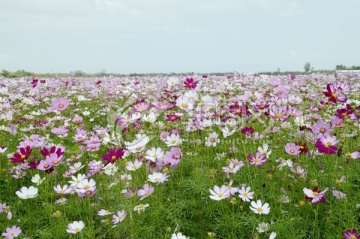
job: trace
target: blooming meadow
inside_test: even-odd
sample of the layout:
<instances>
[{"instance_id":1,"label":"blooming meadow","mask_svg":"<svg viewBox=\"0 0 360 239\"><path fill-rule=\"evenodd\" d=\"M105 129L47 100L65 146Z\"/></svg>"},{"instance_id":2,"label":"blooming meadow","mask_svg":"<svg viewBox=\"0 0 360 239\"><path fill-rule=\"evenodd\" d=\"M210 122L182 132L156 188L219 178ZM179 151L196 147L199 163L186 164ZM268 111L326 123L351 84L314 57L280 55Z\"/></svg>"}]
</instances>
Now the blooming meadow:
<instances>
[{"instance_id":1,"label":"blooming meadow","mask_svg":"<svg viewBox=\"0 0 360 239\"><path fill-rule=\"evenodd\" d=\"M0 78L0 233L5 238L220 238L333 238L360 239L360 233L360 92L360 76L355 73L273 76L235 73L224 76L211 75L131 77L38 79L32 78L10 79Z\"/></svg>"}]
</instances>

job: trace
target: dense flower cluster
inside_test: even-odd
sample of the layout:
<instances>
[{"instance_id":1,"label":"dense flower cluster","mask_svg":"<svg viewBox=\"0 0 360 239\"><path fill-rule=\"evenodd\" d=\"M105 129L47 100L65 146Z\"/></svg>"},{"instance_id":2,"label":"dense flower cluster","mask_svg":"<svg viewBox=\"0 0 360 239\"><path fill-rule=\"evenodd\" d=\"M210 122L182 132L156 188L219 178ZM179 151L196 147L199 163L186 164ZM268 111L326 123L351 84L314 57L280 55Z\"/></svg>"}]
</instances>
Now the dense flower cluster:
<instances>
[{"instance_id":1,"label":"dense flower cluster","mask_svg":"<svg viewBox=\"0 0 360 239\"><path fill-rule=\"evenodd\" d=\"M358 136L360 103L358 94L360 87L358 75L269 76L265 75L233 73L226 76L197 75L170 77L135 77L92 79L35 79L24 78L14 81L4 78L0 79L0 132L2 138L12 138L11 142L1 140L0 155L7 159L9 180L17 180L18 188L10 189L15 199L42 203L44 191L51 191L53 204L65 206L70 200L80 200L93 203L89 210L96 210L100 223L114 227L119 227L128 221L146 214L157 206L150 198L159 193L166 193L168 183L174 183L181 173L176 172L185 161L191 162L191 157L202 157L201 165L192 165L193 169L208 162L213 168L208 174L212 184L199 184L200 189L193 194L201 196L201 202L208 206L230 203L250 212L253 217L266 218L268 214L281 210L275 206L301 201L298 206L305 206L304 195L310 206L324 207L330 203L345 203L353 194L343 187L347 174L360 159L360 146L355 140ZM63 231L72 234L83 233L91 223L77 216L70 216ZM124 204L103 204L102 192L118 190L122 198L128 202ZM15 238L26 231L25 225L6 227L2 235L6 238ZM336 182L329 180L318 181L316 176L328 171L329 161L333 161L335 166L330 171L338 173ZM273 177L282 187L276 198L265 193L271 186ZM360 237L355 229L340 228L343 238L356 239ZM267 222L261 222L253 231L266 234L272 226ZM8 221L14 217L9 205L0 203L0 213L6 213ZM167 230L171 238L189 238L176 230ZM254 184L252 178L266 177L261 186ZM316 174L309 170L310 163L318 165ZM170 203L177 200L168 196L165 200ZM278 233L272 232L269 237L274 239ZM53 217L60 217L62 212L56 212ZM202 177L198 171L196 177Z\"/></svg>"}]
</instances>

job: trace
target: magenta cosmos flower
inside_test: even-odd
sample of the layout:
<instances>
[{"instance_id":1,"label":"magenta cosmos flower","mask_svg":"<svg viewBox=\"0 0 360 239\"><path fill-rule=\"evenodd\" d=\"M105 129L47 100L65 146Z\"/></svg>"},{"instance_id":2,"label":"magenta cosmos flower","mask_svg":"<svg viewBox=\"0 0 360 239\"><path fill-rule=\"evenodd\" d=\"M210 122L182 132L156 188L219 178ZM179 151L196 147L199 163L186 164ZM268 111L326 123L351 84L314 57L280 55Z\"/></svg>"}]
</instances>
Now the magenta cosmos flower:
<instances>
[{"instance_id":1,"label":"magenta cosmos flower","mask_svg":"<svg viewBox=\"0 0 360 239\"><path fill-rule=\"evenodd\" d=\"M194 79L190 77L191 78L186 78L186 80L184 82L184 86L189 89L194 89L198 86L197 85L198 82L194 80Z\"/></svg>"},{"instance_id":2,"label":"magenta cosmos flower","mask_svg":"<svg viewBox=\"0 0 360 239\"><path fill-rule=\"evenodd\" d=\"M254 133L254 128L252 127L246 127L242 129L241 132L246 135L250 135Z\"/></svg>"},{"instance_id":3,"label":"magenta cosmos flower","mask_svg":"<svg viewBox=\"0 0 360 239\"><path fill-rule=\"evenodd\" d=\"M22 163L26 161L29 157L32 151L33 150L29 147L31 146L26 146L28 147L21 147L15 154L14 153L10 159L13 163Z\"/></svg>"},{"instance_id":4,"label":"magenta cosmos flower","mask_svg":"<svg viewBox=\"0 0 360 239\"><path fill-rule=\"evenodd\" d=\"M327 135L322 137L317 141L315 145L320 153L330 154L334 154L336 153L338 149L335 145L339 142L336 138L336 136L333 136Z\"/></svg>"},{"instance_id":5,"label":"magenta cosmos flower","mask_svg":"<svg viewBox=\"0 0 360 239\"><path fill-rule=\"evenodd\" d=\"M106 163L113 163L117 160L123 157L125 153L126 152L122 149L118 149L118 150L111 148L107 154L103 155L102 159L108 162Z\"/></svg>"},{"instance_id":6,"label":"magenta cosmos flower","mask_svg":"<svg viewBox=\"0 0 360 239\"><path fill-rule=\"evenodd\" d=\"M334 84L328 84L327 87L327 91L325 91L323 92L325 96L327 96L331 102L336 103L337 103L337 101L341 102L345 102L347 101L347 97L343 94L342 88L338 87L335 87Z\"/></svg>"},{"instance_id":7,"label":"magenta cosmos flower","mask_svg":"<svg viewBox=\"0 0 360 239\"><path fill-rule=\"evenodd\" d=\"M325 194L328 190L328 188L320 192L317 186L313 190L306 188L303 189L303 191L306 195L305 199L315 204L321 202L325 203Z\"/></svg>"},{"instance_id":8,"label":"magenta cosmos flower","mask_svg":"<svg viewBox=\"0 0 360 239\"><path fill-rule=\"evenodd\" d=\"M347 230L348 231L342 233L343 238L346 239L360 239L360 236L355 229L351 229Z\"/></svg>"},{"instance_id":9,"label":"magenta cosmos flower","mask_svg":"<svg viewBox=\"0 0 360 239\"><path fill-rule=\"evenodd\" d=\"M180 117L174 114L169 114L167 115L166 116L166 121L171 122L172 122L176 121L180 119Z\"/></svg>"},{"instance_id":10,"label":"magenta cosmos flower","mask_svg":"<svg viewBox=\"0 0 360 239\"><path fill-rule=\"evenodd\" d=\"M249 112L248 107L247 105L243 103L240 106L238 102L235 102L235 103L229 106L230 113L231 113L238 116L247 115L251 115L250 110Z\"/></svg>"},{"instance_id":11,"label":"magenta cosmos flower","mask_svg":"<svg viewBox=\"0 0 360 239\"><path fill-rule=\"evenodd\" d=\"M52 107L56 110L57 110L61 111L66 109L69 105L70 104L68 100L64 98L55 98L57 99L53 99L52 103Z\"/></svg>"},{"instance_id":12,"label":"magenta cosmos flower","mask_svg":"<svg viewBox=\"0 0 360 239\"><path fill-rule=\"evenodd\" d=\"M43 147L41 151L39 152L45 157L46 157L53 153L57 153L55 154L59 157L63 155L64 155L65 151L65 148L62 146L53 146L49 148Z\"/></svg>"}]
</instances>

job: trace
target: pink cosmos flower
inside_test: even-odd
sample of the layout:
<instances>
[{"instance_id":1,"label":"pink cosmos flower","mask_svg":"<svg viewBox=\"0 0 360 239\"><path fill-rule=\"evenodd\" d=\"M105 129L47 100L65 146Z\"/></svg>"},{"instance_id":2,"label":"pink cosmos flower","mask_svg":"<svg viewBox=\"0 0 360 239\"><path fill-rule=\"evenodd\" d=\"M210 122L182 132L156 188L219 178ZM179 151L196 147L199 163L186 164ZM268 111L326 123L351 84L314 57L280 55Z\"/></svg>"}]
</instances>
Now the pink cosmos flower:
<instances>
[{"instance_id":1,"label":"pink cosmos flower","mask_svg":"<svg viewBox=\"0 0 360 239\"><path fill-rule=\"evenodd\" d=\"M303 177L305 176L307 172L300 166L298 166L295 168L292 167L290 168L291 172L292 172L299 175L299 176Z\"/></svg>"},{"instance_id":2,"label":"pink cosmos flower","mask_svg":"<svg viewBox=\"0 0 360 239\"><path fill-rule=\"evenodd\" d=\"M338 199L342 199L346 198L346 194L342 192L337 190L333 190L332 193L334 197Z\"/></svg>"},{"instance_id":3,"label":"pink cosmos flower","mask_svg":"<svg viewBox=\"0 0 360 239\"><path fill-rule=\"evenodd\" d=\"M269 107L270 111L269 110L269 115L275 119L275 120L283 122L287 120L291 115L289 111L289 107L285 106L278 106L274 104L275 105L273 105Z\"/></svg>"},{"instance_id":4,"label":"pink cosmos flower","mask_svg":"<svg viewBox=\"0 0 360 239\"><path fill-rule=\"evenodd\" d=\"M51 129L51 131L52 133L57 135L66 137L68 132L68 128L66 127L61 127L63 126Z\"/></svg>"},{"instance_id":5,"label":"pink cosmos flower","mask_svg":"<svg viewBox=\"0 0 360 239\"><path fill-rule=\"evenodd\" d=\"M326 135L330 133L331 133L331 125L329 124L324 124L326 123L322 120L319 120L319 121L315 123L312 127L312 132L315 134Z\"/></svg>"},{"instance_id":6,"label":"pink cosmos flower","mask_svg":"<svg viewBox=\"0 0 360 239\"><path fill-rule=\"evenodd\" d=\"M301 150L300 152L300 146L299 146L294 143L289 143L285 145L285 150L288 154L292 155L296 155L300 154Z\"/></svg>"},{"instance_id":7,"label":"pink cosmos flower","mask_svg":"<svg viewBox=\"0 0 360 239\"><path fill-rule=\"evenodd\" d=\"M125 210L120 210L122 211L119 211L114 215L113 216L112 222L114 225L120 223L125 219L127 214L126 214Z\"/></svg>"},{"instance_id":8,"label":"pink cosmos flower","mask_svg":"<svg viewBox=\"0 0 360 239\"><path fill-rule=\"evenodd\" d=\"M328 190L328 188L320 192L317 186L313 190L306 188L303 189L303 191L306 195L305 199L315 204L321 202L325 203L326 200L324 195Z\"/></svg>"},{"instance_id":9,"label":"pink cosmos flower","mask_svg":"<svg viewBox=\"0 0 360 239\"><path fill-rule=\"evenodd\" d=\"M143 99L139 101L133 106L132 105L132 109L136 112L140 112L140 113L145 111L149 109L152 106L150 105Z\"/></svg>"},{"instance_id":10,"label":"pink cosmos flower","mask_svg":"<svg viewBox=\"0 0 360 239\"><path fill-rule=\"evenodd\" d=\"M12 227L8 227L4 233L2 233L2 236L6 238L7 239L12 239L17 237L21 234L22 230L19 228L21 227L13 226Z\"/></svg>"},{"instance_id":11,"label":"pink cosmos flower","mask_svg":"<svg viewBox=\"0 0 360 239\"><path fill-rule=\"evenodd\" d=\"M347 230L348 231L342 233L343 238L346 239L360 239L360 236L355 229L351 229Z\"/></svg>"},{"instance_id":12,"label":"pink cosmos flower","mask_svg":"<svg viewBox=\"0 0 360 239\"><path fill-rule=\"evenodd\" d=\"M142 200L151 195L154 191L154 187L153 187L150 185L149 184L145 184L142 189L139 189L137 193L139 197L140 196L141 197L140 200Z\"/></svg>"},{"instance_id":13,"label":"pink cosmos flower","mask_svg":"<svg viewBox=\"0 0 360 239\"><path fill-rule=\"evenodd\" d=\"M161 102L159 102L155 104L152 104L153 107L158 110L167 110L172 108L176 105L175 104L166 102L165 103Z\"/></svg>"},{"instance_id":14,"label":"pink cosmos flower","mask_svg":"<svg viewBox=\"0 0 360 239\"><path fill-rule=\"evenodd\" d=\"M166 157L164 158L164 162L165 164L169 164L173 167L177 166L179 164L182 154L181 148L173 147L169 150L171 151L166 152Z\"/></svg>"},{"instance_id":15,"label":"pink cosmos flower","mask_svg":"<svg viewBox=\"0 0 360 239\"><path fill-rule=\"evenodd\" d=\"M247 158L249 161L250 165L261 166L265 164L267 162L266 155L263 154L258 151L257 151L255 156L254 156L251 154L248 155Z\"/></svg>"},{"instance_id":16,"label":"pink cosmos flower","mask_svg":"<svg viewBox=\"0 0 360 239\"><path fill-rule=\"evenodd\" d=\"M67 99L63 98L56 98L58 99L53 99L52 103L52 107L56 110L57 110L61 111L66 109L69 105L70 103Z\"/></svg>"}]
</instances>

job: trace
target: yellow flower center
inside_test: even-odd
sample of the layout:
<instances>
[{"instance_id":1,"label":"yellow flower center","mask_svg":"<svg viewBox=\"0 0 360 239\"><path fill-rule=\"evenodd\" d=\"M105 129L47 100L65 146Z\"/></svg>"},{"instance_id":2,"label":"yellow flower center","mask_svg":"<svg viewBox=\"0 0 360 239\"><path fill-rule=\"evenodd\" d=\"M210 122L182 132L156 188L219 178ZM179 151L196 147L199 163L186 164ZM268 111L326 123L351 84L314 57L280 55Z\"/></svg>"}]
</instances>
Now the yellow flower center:
<instances>
[{"instance_id":1,"label":"yellow flower center","mask_svg":"<svg viewBox=\"0 0 360 239\"><path fill-rule=\"evenodd\" d=\"M318 196L319 193L317 192L313 192L314 196Z\"/></svg>"},{"instance_id":2,"label":"yellow flower center","mask_svg":"<svg viewBox=\"0 0 360 239\"><path fill-rule=\"evenodd\" d=\"M277 115L276 113L276 118L279 119L283 116L279 113Z\"/></svg>"},{"instance_id":3,"label":"yellow flower center","mask_svg":"<svg viewBox=\"0 0 360 239\"><path fill-rule=\"evenodd\" d=\"M26 155L21 154L21 159L27 158L26 157Z\"/></svg>"},{"instance_id":4,"label":"yellow flower center","mask_svg":"<svg viewBox=\"0 0 360 239\"><path fill-rule=\"evenodd\" d=\"M332 93L332 95L331 96L335 98L337 98L337 94L336 93Z\"/></svg>"},{"instance_id":5,"label":"yellow flower center","mask_svg":"<svg viewBox=\"0 0 360 239\"><path fill-rule=\"evenodd\" d=\"M187 103L183 103L181 104L182 108L188 108L188 104Z\"/></svg>"}]
</instances>

